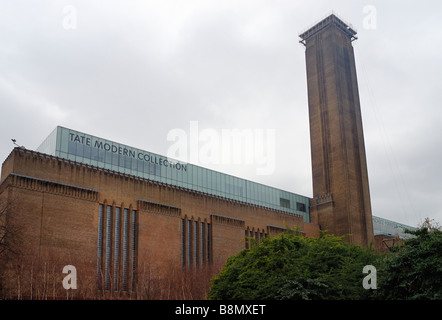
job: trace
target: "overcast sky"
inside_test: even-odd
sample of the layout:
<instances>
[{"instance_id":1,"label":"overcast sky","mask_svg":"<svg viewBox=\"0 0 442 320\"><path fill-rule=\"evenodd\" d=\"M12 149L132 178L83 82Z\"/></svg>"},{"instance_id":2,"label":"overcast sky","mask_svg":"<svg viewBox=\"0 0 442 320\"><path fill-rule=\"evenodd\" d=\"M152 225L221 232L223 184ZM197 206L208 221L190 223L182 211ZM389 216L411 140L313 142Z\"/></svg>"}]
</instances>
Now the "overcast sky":
<instances>
[{"instance_id":1,"label":"overcast sky","mask_svg":"<svg viewBox=\"0 0 442 320\"><path fill-rule=\"evenodd\" d=\"M197 133L210 130L221 135L226 130L249 130L258 143L260 137L274 138L274 150L275 169L269 174L257 174L258 158L255 163L241 163L199 164L206 167L311 197L312 191L307 93L304 48L299 42L299 34L332 12L353 26L359 34L354 44L364 127L373 215L415 226L428 216L442 224L442 85L442 35L442 1L358 1L230 0L58 1L0 0L0 158L2 162L13 149L12 139L34 151L50 132L59 125L153 152L165 155L174 143L166 137L177 129L189 134L189 149L191 126L197 124ZM205 141L196 141L200 151Z\"/></svg>"}]
</instances>

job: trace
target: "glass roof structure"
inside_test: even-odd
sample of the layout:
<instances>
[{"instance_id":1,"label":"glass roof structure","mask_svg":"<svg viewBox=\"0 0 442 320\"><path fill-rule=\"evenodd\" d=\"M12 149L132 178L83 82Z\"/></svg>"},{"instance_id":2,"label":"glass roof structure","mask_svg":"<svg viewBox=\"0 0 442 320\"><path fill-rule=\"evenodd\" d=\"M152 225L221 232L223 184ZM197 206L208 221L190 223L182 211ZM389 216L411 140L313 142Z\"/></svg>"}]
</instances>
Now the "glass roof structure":
<instances>
[{"instance_id":1,"label":"glass roof structure","mask_svg":"<svg viewBox=\"0 0 442 320\"><path fill-rule=\"evenodd\" d=\"M290 192L205 168L195 165L174 160L167 157L70 129L59 126L43 141L36 151L97 167L177 186L192 190L285 212L289 214L302 216L305 222L310 222L309 206L310 198Z\"/></svg>"}]
</instances>

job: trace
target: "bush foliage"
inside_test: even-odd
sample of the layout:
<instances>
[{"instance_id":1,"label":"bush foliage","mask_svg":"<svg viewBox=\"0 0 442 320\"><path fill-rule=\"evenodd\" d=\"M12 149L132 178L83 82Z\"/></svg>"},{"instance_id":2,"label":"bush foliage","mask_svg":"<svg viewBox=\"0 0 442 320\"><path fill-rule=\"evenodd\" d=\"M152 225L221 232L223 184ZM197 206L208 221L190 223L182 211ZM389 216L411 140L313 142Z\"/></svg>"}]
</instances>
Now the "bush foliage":
<instances>
[{"instance_id":1,"label":"bush foliage","mask_svg":"<svg viewBox=\"0 0 442 320\"><path fill-rule=\"evenodd\" d=\"M347 243L343 238L323 234L320 238L306 238L296 234L296 232L285 233L278 236L264 239L260 245L253 246L228 259L223 269L212 281L211 290L208 295L208 299L247 299L252 300L279 299L283 300L350 299L414 300L442 299L442 230L425 225L414 231L407 231L414 235L391 252L381 254L370 248L364 248ZM362 272L365 265L373 265L376 269L377 289L363 289L363 280L367 275Z\"/></svg>"},{"instance_id":2,"label":"bush foliage","mask_svg":"<svg viewBox=\"0 0 442 320\"><path fill-rule=\"evenodd\" d=\"M405 241L402 246L395 248L394 252L390 255L385 257L384 266L382 270L382 274L378 276L380 289L376 293L376 297L382 299L417 300L427 300L442 299L442 230L423 227L415 231L408 231L416 237L414 237Z\"/></svg>"},{"instance_id":3,"label":"bush foliage","mask_svg":"<svg viewBox=\"0 0 442 320\"><path fill-rule=\"evenodd\" d=\"M252 248L243 250L238 254L229 258L223 269L212 281L212 287L208 295L208 299L247 299L252 300L261 299L361 299L369 293L362 287L362 282L365 275L362 271L365 265L375 265L381 256L372 250L349 244L340 237L324 235L317 239L304 237L292 232L264 239L260 245L252 246Z\"/></svg>"}]
</instances>

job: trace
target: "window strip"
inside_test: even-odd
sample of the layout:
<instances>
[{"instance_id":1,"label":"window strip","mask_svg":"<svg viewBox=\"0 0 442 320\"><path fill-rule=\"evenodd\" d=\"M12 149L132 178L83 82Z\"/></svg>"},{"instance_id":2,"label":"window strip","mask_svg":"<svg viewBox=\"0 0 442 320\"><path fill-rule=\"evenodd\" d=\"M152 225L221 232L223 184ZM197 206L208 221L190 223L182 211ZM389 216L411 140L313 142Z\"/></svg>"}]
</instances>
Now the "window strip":
<instances>
[{"instance_id":1,"label":"window strip","mask_svg":"<svg viewBox=\"0 0 442 320\"><path fill-rule=\"evenodd\" d=\"M129 222L129 211L128 209L124 209L123 226L123 244L122 271L122 287L124 291L127 291L128 285L128 273L127 269L128 265L128 254Z\"/></svg>"},{"instance_id":2,"label":"window strip","mask_svg":"<svg viewBox=\"0 0 442 320\"><path fill-rule=\"evenodd\" d=\"M184 267L186 263L185 259L186 249L186 238L185 225L185 221L186 220L182 219L181 224L181 235L182 247L181 258L182 266Z\"/></svg>"},{"instance_id":3,"label":"window strip","mask_svg":"<svg viewBox=\"0 0 442 320\"><path fill-rule=\"evenodd\" d=\"M114 258L113 283L114 291L118 291L119 266L120 258L120 224L121 208L117 207L116 209L115 216L114 240Z\"/></svg>"},{"instance_id":4,"label":"window strip","mask_svg":"<svg viewBox=\"0 0 442 320\"><path fill-rule=\"evenodd\" d=\"M112 228L111 230L112 224L112 208L111 206L107 206L106 227L106 242L105 263L105 290L109 290L110 282L110 277L111 257L111 238Z\"/></svg>"},{"instance_id":5,"label":"window strip","mask_svg":"<svg viewBox=\"0 0 442 320\"><path fill-rule=\"evenodd\" d=\"M104 205L100 204L99 206L98 223L98 232L97 247L97 278L98 288L101 288L102 272L102 260L103 240L103 217Z\"/></svg>"},{"instance_id":6,"label":"window strip","mask_svg":"<svg viewBox=\"0 0 442 320\"><path fill-rule=\"evenodd\" d=\"M131 291L135 291L136 270L136 263L137 259L136 254L136 248L137 244L136 242L137 236L137 232L136 228L137 224L137 212L136 210L132 210L132 219L131 246Z\"/></svg>"}]
</instances>

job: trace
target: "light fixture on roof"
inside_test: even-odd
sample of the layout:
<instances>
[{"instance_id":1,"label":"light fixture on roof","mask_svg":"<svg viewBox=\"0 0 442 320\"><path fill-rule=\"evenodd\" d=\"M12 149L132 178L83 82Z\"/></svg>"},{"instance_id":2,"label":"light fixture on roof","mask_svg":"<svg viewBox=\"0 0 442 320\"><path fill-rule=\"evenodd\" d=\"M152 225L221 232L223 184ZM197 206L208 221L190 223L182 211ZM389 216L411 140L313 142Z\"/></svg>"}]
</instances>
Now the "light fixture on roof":
<instances>
[{"instance_id":1,"label":"light fixture on roof","mask_svg":"<svg viewBox=\"0 0 442 320\"><path fill-rule=\"evenodd\" d=\"M14 145L15 145L20 148L25 149L27 149L23 146L21 146L16 143L16 139L11 139Z\"/></svg>"}]
</instances>

